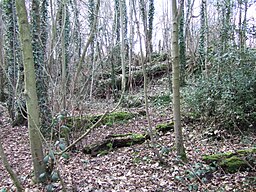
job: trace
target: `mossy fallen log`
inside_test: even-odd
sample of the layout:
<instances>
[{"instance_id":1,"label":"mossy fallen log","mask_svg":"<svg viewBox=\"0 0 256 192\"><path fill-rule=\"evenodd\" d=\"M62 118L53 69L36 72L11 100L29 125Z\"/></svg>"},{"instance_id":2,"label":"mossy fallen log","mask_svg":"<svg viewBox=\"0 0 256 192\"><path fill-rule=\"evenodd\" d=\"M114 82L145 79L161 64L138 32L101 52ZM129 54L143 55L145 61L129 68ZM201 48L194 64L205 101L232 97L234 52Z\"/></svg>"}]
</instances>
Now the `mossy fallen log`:
<instances>
[{"instance_id":1,"label":"mossy fallen log","mask_svg":"<svg viewBox=\"0 0 256 192\"><path fill-rule=\"evenodd\" d=\"M138 134L129 133L129 134L112 135L108 136L102 141L97 144L93 144L85 147L83 148L83 152L86 154L91 154L92 157L94 157L98 155L102 155L107 154L107 153L115 148L128 147L132 145L138 144L142 144L145 140L149 138L149 136L148 135Z\"/></svg>"},{"instance_id":2,"label":"mossy fallen log","mask_svg":"<svg viewBox=\"0 0 256 192\"><path fill-rule=\"evenodd\" d=\"M161 78L163 75L167 74L168 70L168 64L164 63L161 63L156 65L150 66L146 69L147 76L149 80ZM105 98L107 94L106 93L110 94L113 92L112 87L113 82L112 78L108 78L108 79L99 80L97 85L97 89L96 89L94 94L98 97ZM129 83L132 83L133 86L138 87L143 86L144 78L142 69L131 72L133 73L132 74L132 82L128 81L128 74L124 77L126 77L126 88L130 88ZM122 80L122 75L120 74L115 76L115 89L118 90L116 91L121 90Z\"/></svg>"},{"instance_id":3,"label":"mossy fallen log","mask_svg":"<svg viewBox=\"0 0 256 192\"><path fill-rule=\"evenodd\" d=\"M127 147L137 144L141 144L145 142L147 139L151 139L148 133L126 133L124 134L114 134L106 136L103 140L95 144L89 145L84 147L82 151L86 154L89 154L94 157L98 155L104 155L116 148ZM159 133L160 132L166 133L168 131L172 131L173 129L173 123L163 123L165 124L161 124L157 125L155 131Z\"/></svg>"},{"instance_id":4,"label":"mossy fallen log","mask_svg":"<svg viewBox=\"0 0 256 192\"><path fill-rule=\"evenodd\" d=\"M165 133L171 131L175 130L174 129L174 122L167 122L169 123L165 123L156 125L156 130L157 132L161 132Z\"/></svg>"},{"instance_id":5,"label":"mossy fallen log","mask_svg":"<svg viewBox=\"0 0 256 192\"><path fill-rule=\"evenodd\" d=\"M204 155L202 156L202 160L209 164L216 165L220 167L226 172L230 173L234 173L240 171L245 171L254 169L255 171L256 167L256 148L252 148L248 149L238 150L234 152L229 152L216 154L210 155Z\"/></svg>"},{"instance_id":6,"label":"mossy fallen log","mask_svg":"<svg viewBox=\"0 0 256 192\"><path fill-rule=\"evenodd\" d=\"M71 117L67 117L65 120L65 125L70 128L74 127L79 130L83 130L88 128L97 122L102 116L103 115L84 115L86 116ZM122 112L114 112L109 114L102 120L101 125L103 124L106 125L110 126L114 124L115 123L121 123L133 118L136 116L142 114L140 113L134 113L126 112L120 111Z\"/></svg>"}]
</instances>

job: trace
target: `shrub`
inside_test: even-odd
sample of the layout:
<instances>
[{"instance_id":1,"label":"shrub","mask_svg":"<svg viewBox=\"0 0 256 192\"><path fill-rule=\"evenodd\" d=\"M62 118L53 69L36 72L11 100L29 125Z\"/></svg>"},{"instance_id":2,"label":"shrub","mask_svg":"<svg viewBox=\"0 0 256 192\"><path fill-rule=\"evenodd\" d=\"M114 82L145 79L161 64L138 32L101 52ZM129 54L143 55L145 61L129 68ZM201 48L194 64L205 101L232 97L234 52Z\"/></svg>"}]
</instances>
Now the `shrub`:
<instances>
[{"instance_id":1,"label":"shrub","mask_svg":"<svg viewBox=\"0 0 256 192\"><path fill-rule=\"evenodd\" d=\"M184 100L186 105L193 116L202 118L213 119L227 127L235 126L244 127L251 127L256 125L256 81L255 54L248 53L244 53L242 61L237 52L231 54L232 62L228 61L228 59L221 59L224 63L220 64L216 64L216 60L214 66L207 77L198 78L195 82L193 86L185 88L184 93ZM224 57L227 57L226 53ZM238 57L234 57L235 54Z\"/></svg>"}]
</instances>

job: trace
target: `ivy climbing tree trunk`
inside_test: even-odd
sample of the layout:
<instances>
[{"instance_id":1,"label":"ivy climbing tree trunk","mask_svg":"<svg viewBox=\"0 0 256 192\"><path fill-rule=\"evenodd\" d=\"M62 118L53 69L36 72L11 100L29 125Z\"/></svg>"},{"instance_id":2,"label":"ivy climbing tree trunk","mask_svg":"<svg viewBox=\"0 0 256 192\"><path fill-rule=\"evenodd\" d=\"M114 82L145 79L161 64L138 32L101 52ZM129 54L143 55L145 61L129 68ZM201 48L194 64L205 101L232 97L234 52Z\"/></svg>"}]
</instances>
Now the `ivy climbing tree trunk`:
<instances>
[{"instance_id":1,"label":"ivy climbing tree trunk","mask_svg":"<svg viewBox=\"0 0 256 192\"><path fill-rule=\"evenodd\" d=\"M31 17L32 29L32 40L33 52L36 74L36 78L37 94L39 103L42 126L42 130L44 134L46 130L46 128L50 125L51 117L51 113L49 108L48 97L48 92L47 87L48 89L47 80L46 67L44 59L45 57L47 36L47 1L45 0L41 3L41 7L40 5L40 1L38 0L33 0L32 3Z\"/></svg>"},{"instance_id":2,"label":"ivy climbing tree trunk","mask_svg":"<svg viewBox=\"0 0 256 192\"><path fill-rule=\"evenodd\" d=\"M43 156L42 142L40 132L39 110L37 94L36 89L36 82L34 62L33 56L32 43L29 23L28 22L28 18L25 4L25 0L15 0L17 9L18 20L20 36L22 46L22 50L24 70L24 74L25 90L24 95L26 99L27 112L28 116L28 126L30 143L30 147L32 158L33 166L35 177L35 181L39 182L39 175L45 172L45 166L43 162L44 154Z\"/></svg>"},{"instance_id":3,"label":"ivy climbing tree trunk","mask_svg":"<svg viewBox=\"0 0 256 192\"><path fill-rule=\"evenodd\" d=\"M199 70L199 75L201 75L203 70L204 67L205 69L206 61L206 0L202 0L201 5L201 13L200 24L201 26L200 31L199 48L199 65L200 63Z\"/></svg>"},{"instance_id":4,"label":"ivy climbing tree trunk","mask_svg":"<svg viewBox=\"0 0 256 192\"><path fill-rule=\"evenodd\" d=\"M182 0L180 3L180 8L181 14L180 12L179 29L179 50L180 68L180 85L183 86L185 85L185 77L186 57L186 50L185 37L184 26L185 22L184 8L185 10L184 4L184 0Z\"/></svg>"},{"instance_id":5,"label":"ivy climbing tree trunk","mask_svg":"<svg viewBox=\"0 0 256 192\"><path fill-rule=\"evenodd\" d=\"M172 46L171 50L172 54L172 72L173 70L172 76L173 96L173 112L175 137L175 141L177 153L177 155L181 157L182 160L186 161L186 155L184 146L183 142L182 129L181 125L180 104L180 76L179 55L178 34L178 26L180 14L178 11L177 6L176 0L172 0L172 7Z\"/></svg>"},{"instance_id":6,"label":"ivy climbing tree trunk","mask_svg":"<svg viewBox=\"0 0 256 192\"><path fill-rule=\"evenodd\" d=\"M3 49L4 44L3 35L3 29L4 25L3 27L2 12L2 4L0 1L0 101L3 102L4 100L4 87L5 89L4 84L4 61L3 56L4 58Z\"/></svg>"},{"instance_id":7,"label":"ivy climbing tree trunk","mask_svg":"<svg viewBox=\"0 0 256 192\"><path fill-rule=\"evenodd\" d=\"M16 9L14 1L8 0L4 1L2 1L3 5L3 19L5 27L5 31L4 36L5 45L4 47L6 55L5 56L5 67L6 75L8 82L8 96L7 103L8 111L10 116L13 121L16 121L18 117L19 106L19 101L21 101L21 96L20 92L22 91L22 87L18 84L21 84L21 80L23 79L21 71L22 70L20 59L20 47L18 38ZM16 100L13 99L16 97Z\"/></svg>"},{"instance_id":8,"label":"ivy climbing tree trunk","mask_svg":"<svg viewBox=\"0 0 256 192\"><path fill-rule=\"evenodd\" d=\"M148 16L148 29L147 33L148 39L148 49L149 55L151 55L153 51L153 45L152 41L153 33L153 24L155 11L154 0L149 0L149 9L148 13L149 11Z\"/></svg>"}]
</instances>

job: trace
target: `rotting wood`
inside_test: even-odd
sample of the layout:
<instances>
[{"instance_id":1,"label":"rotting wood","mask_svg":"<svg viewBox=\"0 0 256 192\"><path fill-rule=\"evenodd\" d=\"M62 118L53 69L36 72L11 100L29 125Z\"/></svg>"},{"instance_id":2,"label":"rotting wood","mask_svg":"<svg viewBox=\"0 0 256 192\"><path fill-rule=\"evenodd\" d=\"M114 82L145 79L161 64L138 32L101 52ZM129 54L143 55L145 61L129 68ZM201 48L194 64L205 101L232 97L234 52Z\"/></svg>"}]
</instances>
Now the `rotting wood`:
<instances>
[{"instance_id":1,"label":"rotting wood","mask_svg":"<svg viewBox=\"0 0 256 192\"><path fill-rule=\"evenodd\" d=\"M98 155L104 155L116 148L127 147L137 144L141 144L145 142L146 140L150 139L150 137L148 133L127 133L123 134L114 134L106 136L103 140L97 143L85 146L82 150L84 154L89 154L93 157L97 156ZM173 124L172 122L170 123L166 123L157 125L155 131L158 133L163 132L161 133L165 133L168 131L173 131Z\"/></svg>"}]
</instances>

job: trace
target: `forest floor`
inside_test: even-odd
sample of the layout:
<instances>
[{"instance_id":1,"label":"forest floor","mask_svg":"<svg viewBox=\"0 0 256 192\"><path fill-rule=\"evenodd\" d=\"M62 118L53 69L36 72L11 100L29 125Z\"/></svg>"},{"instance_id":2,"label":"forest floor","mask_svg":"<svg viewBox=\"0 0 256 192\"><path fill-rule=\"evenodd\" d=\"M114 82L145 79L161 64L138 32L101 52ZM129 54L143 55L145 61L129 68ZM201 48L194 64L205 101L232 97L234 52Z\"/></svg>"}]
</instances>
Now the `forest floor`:
<instances>
[{"instance_id":1,"label":"forest floor","mask_svg":"<svg viewBox=\"0 0 256 192\"><path fill-rule=\"evenodd\" d=\"M160 164L153 152L149 140L142 144L116 149L105 155L94 157L82 153L81 150L84 145L94 143L104 138L105 136L110 134L135 132L140 133L145 131L149 127L145 116L140 116L123 123L110 126L103 125L94 130L91 134L86 137L76 146L76 150L69 153L69 159L61 158L57 157L57 167L65 184L68 191L94 192L135 191L141 192L180 191L254 191L256 188L256 171L252 172L239 172L232 174L226 173L222 170L218 169L208 174L207 170L207 166L202 160L202 154L212 154L221 152L234 151L238 149L243 149L256 146L256 133L248 132L241 134L231 134L226 131L222 131L219 137L210 137L206 133L207 128L201 122L183 119L182 125L184 136L184 142L188 159L188 163L182 163L177 159L175 151L175 137L173 132L169 132L165 134L160 134L157 139L159 149L166 163L165 165ZM19 177L26 191L44 191L42 186L35 185L32 181L32 166L29 143L28 130L26 126L12 127L9 120L1 108L0 125L0 135L5 152L12 167ZM150 105L150 115L153 127L160 123L165 123L171 120L171 109L167 106ZM0 161L0 191L15 191L11 180ZM93 107L91 106L86 113L104 112L108 108L112 107L106 103L99 103ZM56 191L61 191L60 183L55 183ZM135 111L139 109L135 108L128 110Z\"/></svg>"}]
</instances>

